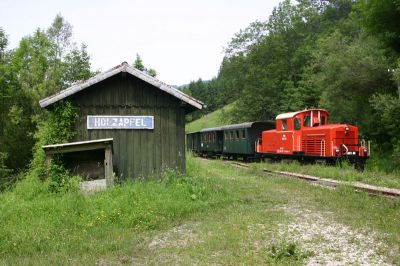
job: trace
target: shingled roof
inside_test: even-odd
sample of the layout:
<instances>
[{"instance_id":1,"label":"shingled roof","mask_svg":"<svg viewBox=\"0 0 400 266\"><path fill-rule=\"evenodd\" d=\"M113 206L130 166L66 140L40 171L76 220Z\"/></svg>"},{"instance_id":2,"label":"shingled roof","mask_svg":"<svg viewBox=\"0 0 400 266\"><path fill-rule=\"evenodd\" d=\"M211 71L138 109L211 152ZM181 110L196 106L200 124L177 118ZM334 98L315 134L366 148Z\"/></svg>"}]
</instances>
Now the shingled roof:
<instances>
[{"instance_id":1,"label":"shingled roof","mask_svg":"<svg viewBox=\"0 0 400 266\"><path fill-rule=\"evenodd\" d=\"M73 85L72 86L57 93L39 101L40 106L43 108L51 105L63 99L68 97L89 87L95 84L113 76L122 72L128 73L150 84L171 95L192 106L197 109L202 109L204 103L194 98L189 96L177 89L164 83L153 77L131 66L128 63L124 62L122 64L118 65L107 71L99 74L89 79Z\"/></svg>"}]
</instances>

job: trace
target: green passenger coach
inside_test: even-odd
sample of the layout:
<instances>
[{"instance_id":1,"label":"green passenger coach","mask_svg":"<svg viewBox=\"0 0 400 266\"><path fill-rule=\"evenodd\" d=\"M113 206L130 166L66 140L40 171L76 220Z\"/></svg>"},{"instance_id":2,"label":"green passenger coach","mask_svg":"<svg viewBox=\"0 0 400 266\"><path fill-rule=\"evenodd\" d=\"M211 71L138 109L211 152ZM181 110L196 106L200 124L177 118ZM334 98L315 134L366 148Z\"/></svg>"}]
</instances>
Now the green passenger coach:
<instances>
[{"instance_id":1,"label":"green passenger coach","mask_svg":"<svg viewBox=\"0 0 400 266\"><path fill-rule=\"evenodd\" d=\"M255 158L255 144L257 139L261 137L262 131L274 128L276 124L273 122L249 122L245 123L226 126L221 127L223 135L223 154L229 157L231 156L235 158L237 157L241 157L245 160Z\"/></svg>"},{"instance_id":2,"label":"green passenger coach","mask_svg":"<svg viewBox=\"0 0 400 266\"><path fill-rule=\"evenodd\" d=\"M241 158L245 160L250 160L258 158L255 148L256 142L261 137L262 131L263 131L275 128L275 122L249 122L245 123L210 128L206 128L198 132L187 133L187 149L195 154L206 156L220 156L236 158Z\"/></svg>"}]
</instances>

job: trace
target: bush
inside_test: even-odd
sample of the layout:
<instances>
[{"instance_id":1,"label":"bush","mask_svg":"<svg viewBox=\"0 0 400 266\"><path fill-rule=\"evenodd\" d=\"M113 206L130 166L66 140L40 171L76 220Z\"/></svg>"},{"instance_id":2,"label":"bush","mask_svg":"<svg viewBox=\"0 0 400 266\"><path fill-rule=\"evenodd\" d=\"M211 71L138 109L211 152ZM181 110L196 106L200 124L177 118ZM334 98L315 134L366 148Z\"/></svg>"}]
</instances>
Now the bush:
<instances>
[{"instance_id":1,"label":"bush","mask_svg":"<svg viewBox=\"0 0 400 266\"><path fill-rule=\"evenodd\" d=\"M3 153L0 152L0 191L2 191L6 188L10 186L10 182L13 180L10 177L12 171L5 166L5 161L7 157L7 154Z\"/></svg>"}]
</instances>

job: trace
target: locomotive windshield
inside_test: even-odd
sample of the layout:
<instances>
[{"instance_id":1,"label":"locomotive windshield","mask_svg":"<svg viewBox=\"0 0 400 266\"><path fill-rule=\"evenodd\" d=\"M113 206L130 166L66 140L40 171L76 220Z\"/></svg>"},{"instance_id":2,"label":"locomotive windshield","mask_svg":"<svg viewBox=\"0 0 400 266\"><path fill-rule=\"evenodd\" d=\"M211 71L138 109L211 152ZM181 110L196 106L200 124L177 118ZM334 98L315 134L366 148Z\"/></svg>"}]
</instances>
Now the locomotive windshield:
<instances>
[{"instance_id":1,"label":"locomotive windshield","mask_svg":"<svg viewBox=\"0 0 400 266\"><path fill-rule=\"evenodd\" d=\"M287 121L288 120L284 119L282 121L282 129L283 131L287 129Z\"/></svg>"},{"instance_id":2,"label":"locomotive windshield","mask_svg":"<svg viewBox=\"0 0 400 266\"><path fill-rule=\"evenodd\" d=\"M297 116L294 120L294 129L296 130L300 130L301 126L301 122L300 118L297 118Z\"/></svg>"},{"instance_id":3,"label":"locomotive windshield","mask_svg":"<svg viewBox=\"0 0 400 266\"><path fill-rule=\"evenodd\" d=\"M304 116L304 119L303 126L308 127L312 126L311 125L311 121L310 116Z\"/></svg>"}]
</instances>

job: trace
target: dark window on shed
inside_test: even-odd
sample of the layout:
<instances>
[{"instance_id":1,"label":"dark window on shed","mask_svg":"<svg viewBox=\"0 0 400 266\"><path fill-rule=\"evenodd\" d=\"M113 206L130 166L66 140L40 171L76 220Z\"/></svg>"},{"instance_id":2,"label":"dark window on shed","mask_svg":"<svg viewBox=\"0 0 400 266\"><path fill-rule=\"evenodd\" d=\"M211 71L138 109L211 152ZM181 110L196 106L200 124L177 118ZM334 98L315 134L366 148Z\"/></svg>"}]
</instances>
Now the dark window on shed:
<instances>
[{"instance_id":1,"label":"dark window on shed","mask_svg":"<svg viewBox=\"0 0 400 266\"><path fill-rule=\"evenodd\" d=\"M246 130L242 130L242 139L245 139L246 137Z\"/></svg>"},{"instance_id":2,"label":"dark window on shed","mask_svg":"<svg viewBox=\"0 0 400 266\"><path fill-rule=\"evenodd\" d=\"M301 122L300 118L297 118L297 116L294 120L294 129L296 130L300 130L301 126Z\"/></svg>"},{"instance_id":3,"label":"dark window on shed","mask_svg":"<svg viewBox=\"0 0 400 266\"><path fill-rule=\"evenodd\" d=\"M310 118L310 116L304 116L303 126L310 127L311 123Z\"/></svg>"},{"instance_id":4,"label":"dark window on shed","mask_svg":"<svg viewBox=\"0 0 400 266\"><path fill-rule=\"evenodd\" d=\"M288 130L287 129L287 119L283 119L282 122L282 131Z\"/></svg>"}]
</instances>

